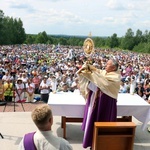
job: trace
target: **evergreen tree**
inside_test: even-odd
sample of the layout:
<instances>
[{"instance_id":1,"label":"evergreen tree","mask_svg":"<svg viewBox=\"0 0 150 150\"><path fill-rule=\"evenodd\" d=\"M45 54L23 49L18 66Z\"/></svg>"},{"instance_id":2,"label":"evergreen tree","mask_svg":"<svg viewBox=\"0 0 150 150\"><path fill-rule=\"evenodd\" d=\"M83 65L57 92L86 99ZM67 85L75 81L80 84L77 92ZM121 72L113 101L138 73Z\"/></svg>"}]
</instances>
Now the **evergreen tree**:
<instances>
[{"instance_id":1,"label":"evergreen tree","mask_svg":"<svg viewBox=\"0 0 150 150\"><path fill-rule=\"evenodd\" d=\"M134 33L131 28L129 28L126 33L124 37L123 37L121 42L121 46L123 49L132 50L134 48L135 44L134 37Z\"/></svg>"},{"instance_id":2,"label":"evergreen tree","mask_svg":"<svg viewBox=\"0 0 150 150\"><path fill-rule=\"evenodd\" d=\"M25 40L26 36L25 31L23 27L23 24L20 18L18 20L11 17L5 17L3 11L0 10L0 36L1 34L0 39L0 44L22 44Z\"/></svg>"},{"instance_id":3,"label":"evergreen tree","mask_svg":"<svg viewBox=\"0 0 150 150\"><path fill-rule=\"evenodd\" d=\"M0 10L0 44L3 44L3 37L4 31L3 33L4 23L3 25L4 14L2 10Z\"/></svg>"},{"instance_id":4,"label":"evergreen tree","mask_svg":"<svg viewBox=\"0 0 150 150\"><path fill-rule=\"evenodd\" d=\"M44 31L41 33L42 32L38 33L38 34L36 38L35 44L36 43L42 43L46 44L48 40L48 37L45 31Z\"/></svg>"},{"instance_id":5,"label":"evergreen tree","mask_svg":"<svg viewBox=\"0 0 150 150\"><path fill-rule=\"evenodd\" d=\"M110 38L110 45L108 45L112 48L118 47L119 45L119 43L118 38L116 33L114 33Z\"/></svg>"}]
</instances>

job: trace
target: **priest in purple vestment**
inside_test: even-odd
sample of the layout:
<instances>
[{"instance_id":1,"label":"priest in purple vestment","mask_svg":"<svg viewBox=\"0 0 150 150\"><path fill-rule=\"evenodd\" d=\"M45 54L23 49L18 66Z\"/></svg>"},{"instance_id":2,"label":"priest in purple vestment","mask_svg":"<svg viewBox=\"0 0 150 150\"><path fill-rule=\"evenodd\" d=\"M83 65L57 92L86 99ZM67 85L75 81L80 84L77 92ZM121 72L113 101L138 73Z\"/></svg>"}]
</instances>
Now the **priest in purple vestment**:
<instances>
[{"instance_id":1,"label":"priest in purple vestment","mask_svg":"<svg viewBox=\"0 0 150 150\"><path fill-rule=\"evenodd\" d=\"M84 117L82 125L82 129L84 130L83 147L85 148L90 147L92 147L93 133L94 126L94 122L111 122L116 121L117 115L117 98L120 87L120 81L121 81L120 77L120 73L118 69L118 62L114 59L109 59L107 63L105 69L106 70L101 70L94 67L93 66L86 63L83 65L81 69L79 69L77 73L79 78L79 86L81 94L83 95L86 100L86 104L85 108Z\"/></svg>"}]
</instances>

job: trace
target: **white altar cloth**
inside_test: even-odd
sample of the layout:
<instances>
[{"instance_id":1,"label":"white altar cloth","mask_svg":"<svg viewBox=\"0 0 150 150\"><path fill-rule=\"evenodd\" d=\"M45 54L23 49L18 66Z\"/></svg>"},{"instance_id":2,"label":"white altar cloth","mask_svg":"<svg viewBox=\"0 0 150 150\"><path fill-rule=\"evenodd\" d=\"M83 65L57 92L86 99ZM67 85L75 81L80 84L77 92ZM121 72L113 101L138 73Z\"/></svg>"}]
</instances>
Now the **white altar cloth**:
<instances>
[{"instance_id":1,"label":"white altar cloth","mask_svg":"<svg viewBox=\"0 0 150 150\"><path fill-rule=\"evenodd\" d=\"M76 92L60 92L55 94L51 93L50 94L48 102L48 104L51 108L54 116L61 116L74 117L81 118L83 117L85 104L86 103L84 98L82 97L78 91ZM142 128L143 129L145 129L147 125L147 124L150 120L150 104L149 104L137 94L132 95L128 93L120 93L118 94L117 103L117 115L120 116L133 116L137 119L143 123Z\"/></svg>"}]
</instances>

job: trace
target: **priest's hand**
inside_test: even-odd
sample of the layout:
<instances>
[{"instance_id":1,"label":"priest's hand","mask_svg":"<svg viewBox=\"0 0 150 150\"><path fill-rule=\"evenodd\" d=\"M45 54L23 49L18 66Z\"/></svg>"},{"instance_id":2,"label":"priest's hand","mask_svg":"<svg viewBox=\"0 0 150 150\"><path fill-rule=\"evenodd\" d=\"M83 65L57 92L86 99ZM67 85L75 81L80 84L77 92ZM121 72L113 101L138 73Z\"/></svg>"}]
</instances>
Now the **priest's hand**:
<instances>
[{"instance_id":1,"label":"priest's hand","mask_svg":"<svg viewBox=\"0 0 150 150\"><path fill-rule=\"evenodd\" d=\"M77 71L77 74L84 73L91 73L97 69L95 67L91 65L86 62L85 62L81 68Z\"/></svg>"}]
</instances>

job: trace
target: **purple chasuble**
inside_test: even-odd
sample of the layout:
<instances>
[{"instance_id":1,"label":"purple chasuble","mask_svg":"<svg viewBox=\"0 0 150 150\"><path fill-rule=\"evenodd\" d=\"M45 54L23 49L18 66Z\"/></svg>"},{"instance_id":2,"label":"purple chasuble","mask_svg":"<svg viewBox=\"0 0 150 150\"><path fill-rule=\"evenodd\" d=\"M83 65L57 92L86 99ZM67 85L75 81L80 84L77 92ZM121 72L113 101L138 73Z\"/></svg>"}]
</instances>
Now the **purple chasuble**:
<instances>
[{"instance_id":1,"label":"purple chasuble","mask_svg":"<svg viewBox=\"0 0 150 150\"><path fill-rule=\"evenodd\" d=\"M117 100L105 94L100 91L96 99L93 99L92 96L94 92L90 90L89 93L89 95L86 104L85 108L84 117L82 125L82 130L84 131L83 146L84 148L91 147L92 145L93 136L94 122L115 122L117 117ZM91 103L92 103L92 107L91 108ZM93 102L91 102L92 100Z\"/></svg>"}]
</instances>

